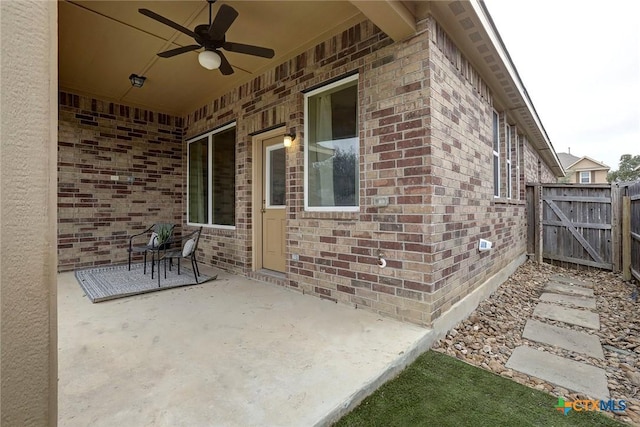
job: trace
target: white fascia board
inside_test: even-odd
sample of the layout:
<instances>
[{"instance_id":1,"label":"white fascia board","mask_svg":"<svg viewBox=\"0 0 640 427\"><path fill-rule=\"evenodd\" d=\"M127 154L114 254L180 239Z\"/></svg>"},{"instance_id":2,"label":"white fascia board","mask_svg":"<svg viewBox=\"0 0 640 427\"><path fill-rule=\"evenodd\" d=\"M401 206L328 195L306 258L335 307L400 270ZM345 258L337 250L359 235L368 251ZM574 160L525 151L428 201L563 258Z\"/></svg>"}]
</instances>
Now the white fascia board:
<instances>
[{"instance_id":1,"label":"white fascia board","mask_svg":"<svg viewBox=\"0 0 640 427\"><path fill-rule=\"evenodd\" d=\"M519 94L526 106L546 144L549 150L553 155L559 169L564 173L564 169L561 164L537 113L520 77L496 28L484 3L478 0L469 0L469 3L473 9L481 23L492 44L506 69Z\"/></svg>"}]
</instances>

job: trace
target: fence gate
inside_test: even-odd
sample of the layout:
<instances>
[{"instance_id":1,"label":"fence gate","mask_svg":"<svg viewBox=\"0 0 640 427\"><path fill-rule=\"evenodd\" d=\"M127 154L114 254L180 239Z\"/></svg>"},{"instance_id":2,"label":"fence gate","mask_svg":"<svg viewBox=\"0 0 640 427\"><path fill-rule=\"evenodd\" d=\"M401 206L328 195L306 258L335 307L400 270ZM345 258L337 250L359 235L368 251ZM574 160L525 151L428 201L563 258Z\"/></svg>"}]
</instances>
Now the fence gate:
<instances>
[{"instance_id":1,"label":"fence gate","mask_svg":"<svg viewBox=\"0 0 640 427\"><path fill-rule=\"evenodd\" d=\"M623 218L625 232L630 234L622 238L629 240L628 247L623 251L625 256L624 264L628 263L630 268L630 273L640 282L640 182L627 187L628 199L625 196L625 214Z\"/></svg>"},{"instance_id":2,"label":"fence gate","mask_svg":"<svg viewBox=\"0 0 640 427\"><path fill-rule=\"evenodd\" d=\"M613 269L614 240L612 231L615 211L612 207L612 193L610 185L560 184L543 184L540 192L542 216L542 257L548 260L571 263L606 269Z\"/></svg>"}]
</instances>

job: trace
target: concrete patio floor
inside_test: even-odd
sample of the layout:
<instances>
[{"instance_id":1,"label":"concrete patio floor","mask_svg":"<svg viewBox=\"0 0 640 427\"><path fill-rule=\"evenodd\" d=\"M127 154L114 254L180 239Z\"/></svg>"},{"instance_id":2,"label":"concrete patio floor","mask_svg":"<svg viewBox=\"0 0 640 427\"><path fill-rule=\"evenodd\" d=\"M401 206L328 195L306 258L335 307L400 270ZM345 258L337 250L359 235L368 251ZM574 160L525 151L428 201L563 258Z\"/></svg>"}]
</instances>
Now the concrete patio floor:
<instances>
[{"instance_id":1,"label":"concrete patio floor","mask_svg":"<svg viewBox=\"0 0 640 427\"><path fill-rule=\"evenodd\" d=\"M303 426L326 425L337 419L364 396L397 373L434 342L433 331L272 285L203 267L203 274L219 273L218 279L213 282L93 304L84 295L72 272L58 275L59 426Z\"/></svg>"}]
</instances>

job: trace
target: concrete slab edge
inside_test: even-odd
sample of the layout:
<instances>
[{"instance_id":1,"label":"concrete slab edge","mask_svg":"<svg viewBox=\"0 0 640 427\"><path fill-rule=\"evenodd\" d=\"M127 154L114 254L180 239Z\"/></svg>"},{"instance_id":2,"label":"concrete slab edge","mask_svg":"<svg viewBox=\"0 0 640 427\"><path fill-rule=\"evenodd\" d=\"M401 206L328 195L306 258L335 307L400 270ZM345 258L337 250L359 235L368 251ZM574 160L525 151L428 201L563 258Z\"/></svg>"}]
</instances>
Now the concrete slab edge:
<instances>
[{"instance_id":1,"label":"concrete slab edge","mask_svg":"<svg viewBox=\"0 0 640 427\"><path fill-rule=\"evenodd\" d=\"M432 329L425 329L425 335L419 340L407 351L391 363L380 375L364 385L361 389L353 394L341 405L335 408L313 426L320 427L330 426L355 408L367 397L372 394L382 385L396 376L423 353L430 349L434 342L446 335L449 330L468 317L484 299L488 297L515 272L517 268L527 260L526 254L521 254L520 256L482 283L477 289L455 304L437 319L433 323Z\"/></svg>"},{"instance_id":2,"label":"concrete slab edge","mask_svg":"<svg viewBox=\"0 0 640 427\"><path fill-rule=\"evenodd\" d=\"M475 290L458 302L433 322L432 328L436 333L438 338L443 337L446 333L460 322L465 319L477 308L480 303L491 295L502 284L527 260L527 256L523 253L517 258L488 279Z\"/></svg>"},{"instance_id":3,"label":"concrete slab edge","mask_svg":"<svg viewBox=\"0 0 640 427\"><path fill-rule=\"evenodd\" d=\"M436 335L434 331L426 329L426 334L401 356L388 365L388 366L380 375L364 385L361 389L354 393L344 401L342 405L335 408L322 419L313 426L318 427L330 426L357 407L364 399L374 393L380 387L400 374L407 366L413 362L423 353L430 349L436 340Z\"/></svg>"}]
</instances>

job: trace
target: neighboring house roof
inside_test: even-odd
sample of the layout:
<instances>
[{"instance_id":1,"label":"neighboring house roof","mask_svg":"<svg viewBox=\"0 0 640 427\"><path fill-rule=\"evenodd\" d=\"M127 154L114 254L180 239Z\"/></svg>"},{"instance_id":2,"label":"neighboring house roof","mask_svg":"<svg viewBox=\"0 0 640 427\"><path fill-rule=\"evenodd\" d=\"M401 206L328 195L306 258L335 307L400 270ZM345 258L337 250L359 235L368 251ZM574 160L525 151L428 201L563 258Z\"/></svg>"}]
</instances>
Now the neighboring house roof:
<instances>
[{"instance_id":1,"label":"neighboring house roof","mask_svg":"<svg viewBox=\"0 0 640 427\"><path fill-rule=\"evenodd\" d=\"M557 153L558 158L564 169L566 170L570 167L569 166L577 162L580 158L569 153L559 152L561 153Z\"/></svg>"},{"instance_id":2,"label":"neighboring house roof","mask_svg":"<svg viewBox=\"0 0 640 427\"><path fill-rule=\"evenodd\" d=\"M559 159L562 165L565 170L573 169L592 170L610 170L609 166L601 162L595 160L587 156L578 157L573 155L569 153L557 153Z\"/></svg>"},{"instance_id":3,"label":"neighboring house roof","mask_svg":"<svg viewBox=\"0 0 640 427\"><path fill-rule=\"evenodd\" d=\"M587 156L583 156L583 157L579 159L572 164L566 169L570 169L595 170L610 170L609 166L601 162L595 160Z\"/></svg>"}]
</instances>

